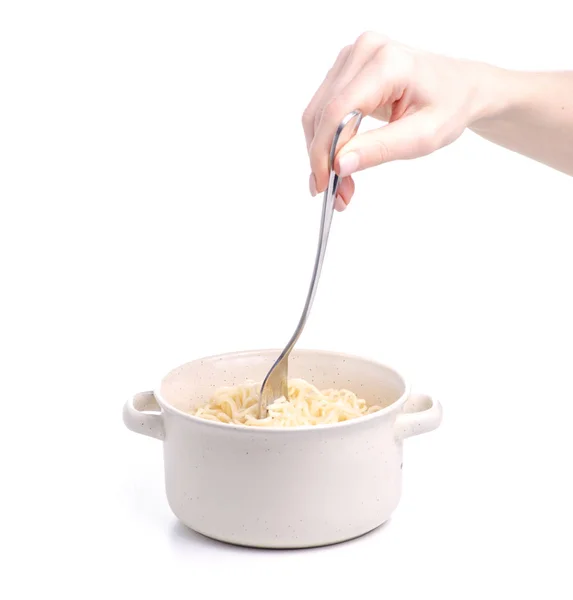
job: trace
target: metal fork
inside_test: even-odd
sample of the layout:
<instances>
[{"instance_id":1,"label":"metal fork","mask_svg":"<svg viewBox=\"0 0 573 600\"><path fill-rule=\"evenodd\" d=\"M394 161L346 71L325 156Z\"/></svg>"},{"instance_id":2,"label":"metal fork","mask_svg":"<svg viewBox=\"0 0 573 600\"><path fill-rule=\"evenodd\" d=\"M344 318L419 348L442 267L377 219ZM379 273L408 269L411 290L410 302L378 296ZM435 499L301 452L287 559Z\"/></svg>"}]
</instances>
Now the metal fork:
<instances>
[{"instance_id":1,"label":"metal fork","mask_svg":"<svg viewBox=\"0 0 573 600\"><path fill-rule=\"evenodd\" d=\"M339 145L343 146L357 131L362 119L362 112L355 110L347 115L341 122L337 129L332 142L329 157L329 165L330 173L328 186L324 194L318 247L310 286L303 311L296 329L286 346L264 379L261 389L259 400L259 419L267 416L267 406L279 398L284 397L288 400L288 359L305 326L316 292L324 258L331 225L339 182L339 178L334 169L334 161ZM342 132L346 133L341 141ZM351 127L346 126L352 123Z\"/></svg>"}]
</instances>

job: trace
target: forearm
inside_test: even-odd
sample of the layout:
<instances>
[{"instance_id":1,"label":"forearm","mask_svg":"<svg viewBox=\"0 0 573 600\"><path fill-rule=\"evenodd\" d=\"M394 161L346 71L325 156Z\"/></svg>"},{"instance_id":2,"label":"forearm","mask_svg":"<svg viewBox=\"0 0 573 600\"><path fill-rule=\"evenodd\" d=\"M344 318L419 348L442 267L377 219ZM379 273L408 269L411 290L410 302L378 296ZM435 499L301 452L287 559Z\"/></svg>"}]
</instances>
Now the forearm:
<instances>
[{"instance_id":1,"label":"forearm","mask_svg":"<svg viewBox=\"0 0 573 600\"><path fill-rule=\"evenodd\" d=\"M573 176L573 72L525 73L486 67L482 78L483 88L483 100L478 118L469 126L471 130L488 140L536 160Z\"/></svg>"}]
</instances>

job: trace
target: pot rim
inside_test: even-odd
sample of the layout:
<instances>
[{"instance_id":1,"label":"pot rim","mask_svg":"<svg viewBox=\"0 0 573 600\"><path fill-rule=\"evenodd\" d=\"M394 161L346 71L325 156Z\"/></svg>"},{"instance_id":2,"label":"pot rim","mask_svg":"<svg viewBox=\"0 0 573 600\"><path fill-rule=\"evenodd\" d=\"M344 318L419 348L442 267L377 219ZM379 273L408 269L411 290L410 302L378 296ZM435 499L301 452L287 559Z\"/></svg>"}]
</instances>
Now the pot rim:
<instances>
[{"instance_id":1,"label":"pot rim","mask_svg":"<svg viewBox=\"0 0 573 600\"><path fill-rule=\"evenodd\" d=\"M166 401L161 394L161 384L175 371L189 364L233 357L241 357L258 356L262 354L275 353L280 354L280 349L269 348L227 352L203 357L183 363L169 371L162 379L153 392L159 406L162 410L202 426L218 428L222 431L235 431L252 435L277 434L291 434L339 429L356 426L383 418L392 412L396 412L404 405L410 394L410 386L406 378L393 368L380 362L357 355L340 352L316 349L298 348L292 351L298 355L302 354L307 355L328 355L355 360L388 370L397 375L404 385L404 390L401 396L386 407L373 413L338 423L284 427L251 426L240 424L218 422L200 418L178 409Z\"/></svg>"}]
</instances>

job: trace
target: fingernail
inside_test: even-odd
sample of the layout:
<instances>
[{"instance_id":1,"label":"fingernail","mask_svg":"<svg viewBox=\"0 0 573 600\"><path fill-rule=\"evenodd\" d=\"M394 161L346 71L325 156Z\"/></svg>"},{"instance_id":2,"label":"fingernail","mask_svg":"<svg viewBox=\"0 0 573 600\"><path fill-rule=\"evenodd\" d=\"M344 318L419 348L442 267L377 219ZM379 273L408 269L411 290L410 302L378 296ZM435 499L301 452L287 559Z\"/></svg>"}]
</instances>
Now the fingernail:
<instances>
[{"instance_id":1,"label":"fingernail","mask_svg":"<svg viewBox=\"0 0 573 600\"><path fill-rule=\"evenodd\" d=\"M357 171L359 166L359 157L357 153L353 152L348 153L339 158L339 173L338 173L340 177L345 177L350 175Z\"/></svg>"},{"instance_id":2,"label":"fingernail","mask_svg":"<svg viewBox=\"0 0 573 600\"><path fill-rule=\"evenodd\" d=\"M314 197L317 195L317 189L315 176L312 172L309 179L309 187L311 195Z\"/></svg>"},{"instance_id":3,"label":"fingernail","mask_svg":"<svg viewBox=\"0 0 573 600\"><path fill-rule=\"evenodd\" d=\"M337 195L335 201L335 209L340 212L344 211L345 210L347 206L343 199L340 195Z\"/></svg>"}]
</instances>

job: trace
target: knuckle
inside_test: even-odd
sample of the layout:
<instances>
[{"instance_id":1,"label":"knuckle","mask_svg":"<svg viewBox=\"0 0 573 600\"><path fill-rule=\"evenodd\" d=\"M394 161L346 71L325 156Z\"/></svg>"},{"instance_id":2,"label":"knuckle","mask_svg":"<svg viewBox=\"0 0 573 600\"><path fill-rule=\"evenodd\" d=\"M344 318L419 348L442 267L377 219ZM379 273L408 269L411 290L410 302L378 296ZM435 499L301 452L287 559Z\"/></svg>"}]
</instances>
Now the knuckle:
<instances>
[{"instance_id":1,"label":"knuckle","mask_svg":"<svg viewBox=\"0 0 573 600\"><path fill-rule=\"evenodd\" d=\"M341 101L337 98L332 98L327 104L323 111L325 119L330 122L336 120L340 117L341 113L342 107Z\"/></svg>"},{"instance_id":2,"label":"knuckle","mask_svg":"<svg viewBox=\"0 0 573 600\"><path fill-rule=\"evenodd\" d=\"M344 47L343 47L339 53L337 58L337 62L340 61L345 60L349 53L350 53L352 49L352 45L348 45Z\"/></svg>"},{"instance_id":3,"label":"knuckle","mask_svg":"<svg viewBox=\"0 0 573 600\"><path fill-rule=\"evenodd\" d=\"M380 46L375 52L372 59L380 65L384 65L388 63L389 52L386 46Z\"/></svg>"},{"instance_id":4,"label":"knuckle","mask_svg":"<svg viewBox=\"0 0 573 600\"><path fill-rule=\"evenodd\" d=\"M352 50L352 46L345 46L339 53L334 63L331 67L327 72L326 79L330 79L338 72L340 68L346 61Z\"/></svg>"},{"instance_id":5,"label":"knuckle","mask_svg":"<svg viewBox=\"0 0 573 600\"><path fill-rule=\"evenodd\" d=\"M401 63L402 59L400 49L396 45L391 42L389 42L378 47L374 55L374 60L376 60L380 63L393 64L397 64Z\"/></svg>"},{"instance_id":6,"label":"knuckle","mask_svg":"<svg viewBox=\"0 0 573 600\"><path fill-rule=\"evenodd\" d=\"M371 48L380 45L384 37L379 34L375 32L371 31L365 31L356 39L355 45L359 48Z\"/></svg>"},{"instance_id":7,"label":"knuckle","mask_svg":"<svg viewBox=\"0 0 573 600\"><path fill-rule=\"evenodd\" d=\"M321 110L317 110L314 116L313 121L313 126L315 131L317 130L319 125L322 118L323 109L319 109Z\"/></svg>"},{"instance_id":8,"label":"knuckle","mask_svg":"<svg viewBox=\"0 0 573 600\"><path fill-rule=\"evenodd\" d=\"M309 108L306 108L303 112L301 120L302 124L302 125L305 130L313 125L314 121L314 116Z\"/></svg>"},{"instance_id":9,"label":"knuckle","mask_svg":"<svg viewBox=\"0 0 573 600\"><path fill-rule=\"evenodd\" d=\"M341 111L341 103L337 98L333 98L326 103L321 109L317 110L314 119L314 126L315 132L323 122L329 124L340 119Z\"/></svg>"}]
</instances>

